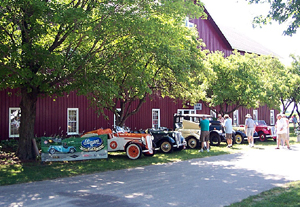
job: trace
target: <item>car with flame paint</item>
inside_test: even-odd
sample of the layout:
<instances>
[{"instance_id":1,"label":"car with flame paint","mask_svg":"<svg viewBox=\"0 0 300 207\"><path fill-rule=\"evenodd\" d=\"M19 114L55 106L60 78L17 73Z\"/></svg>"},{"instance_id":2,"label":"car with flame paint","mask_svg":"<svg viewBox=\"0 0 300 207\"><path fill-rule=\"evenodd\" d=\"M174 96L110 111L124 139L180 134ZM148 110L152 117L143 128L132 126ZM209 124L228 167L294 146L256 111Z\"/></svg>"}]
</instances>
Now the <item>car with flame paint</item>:
<instances>
[{"instance_id":1,"label":"car with flame paint","mask_svg":"<svg viewBox=\"0 0 300 207\"><path fill-rule=\"evenodd\" d=\"M149 133L154 137L154 140L153 141L156 147L157 148L154 149L159 150L164 153L169 153L174 151L172 150L178 150L178 151L186 148L186 142L184 138L181 133L181 132L169 130L166 128L162 127L158 129L153 129L153 128L145 130Z\"/></svg>"},{"instance_id":2,"label":"car with flame paint","mask_svg":"<svg viewBox=\"0 0 300 207\"><path fill-rule=\"evenodd\" d=\"M145 157L146 156L153 156L155 152L153 144L153 136L149 134L145 133L131 133L127 132L123 129L120 127L116 127L116 129L113 133L111 129L100 129L88 132L82 135L81 137L87 137L96 136L102 134L107 134L108 136L108 152L122 151L126 152L127 157L134 160L140 158L143 153Z\"/></svg>"}]
</instances>

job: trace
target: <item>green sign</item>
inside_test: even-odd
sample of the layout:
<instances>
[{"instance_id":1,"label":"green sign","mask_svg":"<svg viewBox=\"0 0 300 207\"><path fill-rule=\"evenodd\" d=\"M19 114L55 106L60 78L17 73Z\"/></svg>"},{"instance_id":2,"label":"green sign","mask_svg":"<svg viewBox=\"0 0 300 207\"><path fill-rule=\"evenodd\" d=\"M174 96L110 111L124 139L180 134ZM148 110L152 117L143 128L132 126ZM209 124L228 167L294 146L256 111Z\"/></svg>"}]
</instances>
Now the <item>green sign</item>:
<instances>
[{"instance_id":1,"label":"green sign","mask_svg":"<svg viewBox=\"0 0 300 207\"><path fill-rule=\"evenodd\" d=\"M99 135L91 137L87 137L83 138L79 137L61 138L51 137L41 137L41 150L42 152L41 157L42 161L72 161L76 160L95 159L108 158L107 141L107 135L105 134L103 135Z\"/></svg>"}]
</instances>

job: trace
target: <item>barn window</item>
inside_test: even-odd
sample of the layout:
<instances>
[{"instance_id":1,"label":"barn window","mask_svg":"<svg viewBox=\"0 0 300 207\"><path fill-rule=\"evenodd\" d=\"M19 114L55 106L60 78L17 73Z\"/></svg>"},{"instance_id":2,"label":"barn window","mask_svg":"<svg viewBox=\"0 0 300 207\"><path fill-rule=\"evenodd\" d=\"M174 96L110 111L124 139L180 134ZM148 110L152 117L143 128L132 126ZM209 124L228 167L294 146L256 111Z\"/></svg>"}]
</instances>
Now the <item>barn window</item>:
<instances>
[{"instance_id":1,"label":"barn window","mask_svg":"<svg viewBox=\"0 0 300 207\"><path fill-rule=\"evenodd\" d=\"M152 128L158 129L160 126L160 109L152 109Z\"/></svg>"},{"instance_id":2,"label":"barn window","mask_svg":"<svg viewBox=\"0 0 300 207\"><path fill-rule=\"evenodd\" d=\"M185 22L185 26L189 28L194 28L195 26L195 24L190 22L189 21L189 17L186 17Z\"/></svg>"},{"instance_id":3,"label":"barn window","mask_svg":"<svg viewBox=\"0 0 300 207\"><path fill-rule=\"evenodd\" d=\"M116 122L117 118L116 120L116 115L114 113L114 128L116 128ZM121 108L119 108L115 109L119 112L121 111Z\"/></svg>"},{"instance_id":4,"label":"barn window","mask_svg":"<svg viewBox=\"0 0 300 207\"><path fill-rule=\"evenodd\" d=\"M216 112L212 110L210 110L210 115L214 118L218 118L216 116Z\"/></svg>"},{"instance_id":5,"label":"barn window","mask_svg":"<svg viewBox=\"0 0 300 207\"><path fill-rule=\"evenodd\" d=\"M189 115L193 114L196 114L196 110L192 109L178 109L177 112L179 114L191 114ZM196 121L192 119L194 118L192 117L184 117L185 120ZM183 118L181 116L180 121L181 123Z\"/></svg>"},{"instance_id":6,"label":"barn window","mask_svg":"<svg viewBox=\"0 0 300 207\"><path fill-rule=\"evenodd\" d=\"M19 130L20 124L21 112L20 108L9 108L9 137L19 137Z\"/></svg>"},{"instance_id":7,"label":"barn window","mask_svg":"<svg viewBox=\"0 0 300 207\"><path fill-rule=\"evenodd\" d=\"M239 118L238 111L239 110L235 110L233 113L233 124L234 126L238 126L239 124L239 120L238 116Z\"/></svg>"},{"instance_id":8,"label":"barn window","mask_svg":"<svg viewBox=\"0 0 300 207\"><path fill-rule=\"evenodd\" d=\"M270 110L270 125L275 125L275 121L274 110Z\"/></svg>"},{"instance_id":9,"label":"barn window","mask_svg":"<svg viewBox=\"0 0 300 207\"><path fill-rule=\"evenodd\" d=\"M253 120L258 120L258 110L253 110Z\"/></svg>"},{"instance_id":10,"label":"barn window","mask_svg":"<svg viewBox=\"0 0 300 207\"><path fill-rule=\"evenodd\" d=\"M79 132L79 112L78 114L79 109L77 108L68 108L67 111L67 116L68 120L67 125L67 134L70 135L77 135Z\"/></svg>"}]
</instances>

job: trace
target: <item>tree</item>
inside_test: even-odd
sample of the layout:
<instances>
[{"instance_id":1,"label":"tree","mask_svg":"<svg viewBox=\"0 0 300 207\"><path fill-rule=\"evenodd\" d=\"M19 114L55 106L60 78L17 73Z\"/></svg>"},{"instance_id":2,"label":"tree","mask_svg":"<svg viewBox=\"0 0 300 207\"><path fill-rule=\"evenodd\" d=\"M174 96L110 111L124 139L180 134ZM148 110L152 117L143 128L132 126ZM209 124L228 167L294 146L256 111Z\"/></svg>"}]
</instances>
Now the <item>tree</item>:
<instances>
[{"instance_id":1,"label":"tree","mask_svg":"<svg viewBox=\"0 0 300 207\"><path fill-rule=\"evenodd\" d=\"M290 115L291 115L296 111L299 117L300 115L298 105L300 102L300 96L299 92L300 88L300 56L291 55L293 61L291 65L292 66L287 69L287 73L286 77L289 80L285 81L285 85L288 89L288 91L285 96L281 96L281 100L283 107L283 113L285 113L288 107L292 104L294 105L292 111Z\"/></svg>"},{"instance_id":2,"label":"tree","mask_svg":"<svg viewBox=\"0 0 300 207\"><path fill-rule=\"evenodd\" d=\"M119 51L118 46L133 33L139 32L136 26L141 26L144 20L154 16L158 18L168 16L177 19L182 18L183 14L198 17L203 14L203 8L193 2L180 0L170 1L141 1L135 0L107 1L89 0L85 1L59 0L42 0L6 0L0 2L0 76L1 80L0 89L7 88L16 88L20 89L21 100L20 105L22 115L19 134L19 145L17 153L20 159L33 159L31 140L34 136L34 128L36 112L36 104L38 97L59 95L82 86L89 81L90 74L96 74L99 79L107 80L107 74L112 74L114 69L120 69L111 66L119 59L125 58L128 53ZM138 40L143 41L141 33ZM147 32L147 28L142 31Z\"/></svg>"},{"instance_id":3,"label":"tree","mask_svg":"<svg viewBox=\"0 0 300 207\"><path fill-rule=\"evenodd\" d=\"M168 16L157 18L151 18L143 20L153 29L146 29L140 26L138 32L129 36L123 41L118 44L118 49L120 56L117 57L116 61L111 63L110 68L113 68L113 73L108 73L106 79L98 79L96 75L92 75L96 78L97 85L93 84L88 87L84 87L85 93L87 93L96 109L103 113L104 109L111 111L115 114L116 120L116 125L123 126L127 118L137 112L144 102L146 98L153 94L157 94L174 98L188 99L194 87L199 87L195 84L195 77L202 73L203 69L203 60L205 55L201 50L201 43L197 38L198 36L196 30L192 30L184 26L183 21L185 14L176 21L172 16ZM110 87L99 87L100 82L105 83Z\"/></svg>"},{"instance_id":4,"label":"tree","mask_svg":"<svg viewBox=\"0 0 300 207\"><path fill-rule=\"evenodd\" d=\"M206 66L211 72L211 76L208 76L206 83L207 87L206 91L207 97L203 100L208 103L208 106L214 108L218 106L220 107L220 111L214 111L222 114L231 113L241 107L252 108L256 108L263 104L267 104L270 106L275 106L279 104L275 96L269 96L273 88L267 87L268 85L269 79L267 75L263 75L265 70L271 71L271 69L266 68L272 59L271 57L260 56L253 54L248 54L242 55L235 51L233 54L225 58L222 52L217 52L209 54L206 61Z\"/></svg>"},{"instance_id":5,"label":"tree","mask_svg":"<svg viewBox=\"0 0 300 207\"><path fill-rule=\"evenodd\" d=\"M299 12L300 8L300 1L298 0L289 1L275 0L245 0L251 3L269 3L270 5L270 9L267 15L265 16L260 15L254 18L253 22L260 25L263 24L267 24L274 20L278 22L280 24L287 22L289 24L287 28L284 32L285 35L289 35L291 36L296 33L296 32L300 25L300 16Z\"/></svg>"}]
</instances>

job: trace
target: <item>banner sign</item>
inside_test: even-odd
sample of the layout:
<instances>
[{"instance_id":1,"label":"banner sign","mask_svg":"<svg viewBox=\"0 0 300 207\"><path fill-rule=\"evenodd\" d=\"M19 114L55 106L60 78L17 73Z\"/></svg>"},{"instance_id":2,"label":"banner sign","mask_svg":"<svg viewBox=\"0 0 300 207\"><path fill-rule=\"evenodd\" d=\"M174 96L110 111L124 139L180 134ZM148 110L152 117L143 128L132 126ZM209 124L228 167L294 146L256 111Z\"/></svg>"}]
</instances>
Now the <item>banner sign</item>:
<instances>
[{"instance_id":1,"label":"banner sign","mask_svg":"<svg viewBox=\"0 0 300 207\"><path fill-rule=\"evenodd\" d=\"M102 135L98 135L91 137L83 137L85 138L77 137L64 138L48 137L41 137L41 150L42 152L41 157L42 161L73 161L78 160L95 159L108 158L107 139L107 134Z\"/></svg>"}]
</instances>

